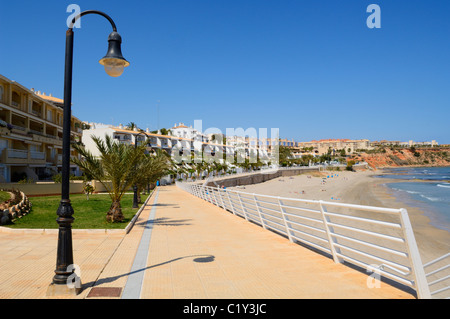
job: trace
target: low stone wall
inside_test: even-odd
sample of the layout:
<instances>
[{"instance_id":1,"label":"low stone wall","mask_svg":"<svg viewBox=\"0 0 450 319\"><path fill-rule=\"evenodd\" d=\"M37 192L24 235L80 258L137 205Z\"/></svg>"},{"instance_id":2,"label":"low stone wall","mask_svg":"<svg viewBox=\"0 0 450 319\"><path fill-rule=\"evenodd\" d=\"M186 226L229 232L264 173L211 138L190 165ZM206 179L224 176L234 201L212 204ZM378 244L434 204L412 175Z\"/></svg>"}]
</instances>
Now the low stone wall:
<instances>
[{"instance_id":1,"label":"low stone wall","mask_svg":"<svg viewBox=\"0 0 450 319\"><path fill-rule=\"evenodd\" d=\"M231 187L248 185L260 183L273 179L280 177L298 175L306 172L319 171L319 167L303 167L305 168L280 169L280 170L254 173L250 173L247 175L225 177L220 179L217 179L213 181L210 181L205 185L214 187L218 186Z\"/></svg>"},{"instance_id":2,"label":"low stone wall","mask_svg":"<svg viewBox=\"0 0 450 319\"><path fill-rule=\"evenodd\" d=\"M0 188L7 189L16 189L21 191L25 193L30 197L35 196L42 196L61 195L61 183L49 182L37 182L35 183L1 183ZM74 181L70 181L70 194L80 194L84 193L83 188L83 181L76 180ZM92 181L92 185L95 189L95 193L100 192L105 192L106 190L104 186L98 181Z\"/></svg>"},{"instance_id":3,"label":"low stone wall","mask_svg":"<svg viewBox=\"0 0 450 319\"><path fill-rule=\"evenodd\" d=\"M347 165L336 165L338 166L321 167L317 166L313 167L302 167L285 169L262 171L243 175L223 177L223 178L216 179L207 183L206 186L216 187L218 186L231 187L248 185L260 183L273 179L280 177L284 177L293 176L307 172L318 171L325 171L333 169L334 170L345 170ZM368 169L368 164L356 164L352 166L354 170L361 170Z\"/></svg>"},{"instance_id":4,"label":"low stone wall","mask_svg":"<svg viewBox=\"0 0 450 319\"><path fill-rule=\"evenodd\" d=\"M15 219L20 218L26 215L30 212L32 205L25 193L21 192L20 193L20 194L22 198L20 202L19 203L1 211L0 212L0 225L4 225L15 220Z\"/></svg>"}]
</instances>

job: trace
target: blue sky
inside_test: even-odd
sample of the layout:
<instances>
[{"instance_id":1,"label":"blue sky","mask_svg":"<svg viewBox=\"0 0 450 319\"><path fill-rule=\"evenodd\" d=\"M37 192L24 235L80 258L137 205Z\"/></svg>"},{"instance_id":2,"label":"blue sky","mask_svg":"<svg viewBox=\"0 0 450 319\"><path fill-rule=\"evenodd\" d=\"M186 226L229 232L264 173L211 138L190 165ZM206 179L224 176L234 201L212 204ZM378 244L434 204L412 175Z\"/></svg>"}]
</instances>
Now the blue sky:
<instances>
[{"instance_id":1,"label":"blue sky","mask_svg":"<svg viewBox=\"0 0 450 319\"><path fill-rule=\"evenodd\" d=\"M65 34L68 4L77 3L82 11L92 9L104 11L113 18L123 39L122 52L131 64L120 78L109 78L98 61L106 54L108 36L111 30L109 23L101 16L89 15L82 19L81 29L75 29L73 93L73 114L82 120L112 124L135 122L141 128L157 129L157 105L159 100L159 126L167 128L180 121L192 126L195 120L203 120L203 128L216 127L224 131L228 128L279 128L281 137L304 141L329 138L408 140L423 141L435 139L440 143L450 143L450 34L450 1L416 0L345 0L302 1L298 0L212 0L44 1L3 1L0 13L0 74L24 85L62 98L63 92ZM381 7L381 29L368 29L366 7L373 2Z\"/></svg>"}]
</instances>

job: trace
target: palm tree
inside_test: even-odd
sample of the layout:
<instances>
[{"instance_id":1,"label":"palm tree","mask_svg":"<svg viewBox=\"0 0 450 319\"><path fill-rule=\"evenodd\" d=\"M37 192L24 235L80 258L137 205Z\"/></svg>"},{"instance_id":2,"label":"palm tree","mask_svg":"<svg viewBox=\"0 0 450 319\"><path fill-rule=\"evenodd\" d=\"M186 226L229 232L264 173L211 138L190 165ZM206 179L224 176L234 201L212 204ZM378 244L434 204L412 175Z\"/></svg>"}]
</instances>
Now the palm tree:
<instances>
[{"instance_id":1,"label":"palm tree","mask_svg":"<svg viewBox=\"0 0 450 319\"><path fill-rule=\"evenodd\" d=\"M215 175L220 175L221 171L224 169L224 165L222 163L215 161L212 164L212 168L214 173L215 171Z\"/></svg>"},{"instance_id":2,"label":"palm tree","mask_svg":"<svg viewBox=\"0 0 450 319\"><path fill-rule=\"evenodd\" d=\"M146 154L145 155L142 160L138 163L137 170L136 180L135 181L138 188L138 200L140 203L140 196L141 190L145 188L149 183L153 183L162 177L170 173L173 167L173 163L171 162L170 158L166 152L157 148L154 155Z\"/></svg>"},{"instance_id":3,"label":"palm tree","mask_svg":"<svg viewBox=\"0 0 450 319\"><path fill-rule=\"evenodd\" d=\"M72 162L79 166L84 172L100 182L104 186L111 198L112 203L106 216L107 222L121 222L124 218L121 207L120 202L124 194L135 183L135 176L140 175L136 173L136 168L144 156L145 144L137 147L117 142L110 135L105 135L105 141L99 137L92 136L92 139L96 145L100 154L97 158L82 145L73 144L73 148L77 150L83 159L72 158Z\"/></svg>"},{"instance_id":4,"label":"palm tree","mask_svg":"<svg viewBox=\"0 0 450 319\"><path fill-rule=\"evenodd\" d=\"M130 130L134 130L136 127L137 129L137 127L136 123L132 122L129 122L126 127L126 129Z\"/></svg>"},{"instance_id":5,"label":"palm tree","mask_svg":"<svg viewBox=\"0 0 450 319\"><path fill-rule=\"evenodd\" d=\"M206 169L207 172L209 177L210 169L210 165L206 162L202 160L202 162L194 163L193 164L195 168L196 176L197 174L197 179L201 179L202 175Z\"/></svg>"}]
</instances>

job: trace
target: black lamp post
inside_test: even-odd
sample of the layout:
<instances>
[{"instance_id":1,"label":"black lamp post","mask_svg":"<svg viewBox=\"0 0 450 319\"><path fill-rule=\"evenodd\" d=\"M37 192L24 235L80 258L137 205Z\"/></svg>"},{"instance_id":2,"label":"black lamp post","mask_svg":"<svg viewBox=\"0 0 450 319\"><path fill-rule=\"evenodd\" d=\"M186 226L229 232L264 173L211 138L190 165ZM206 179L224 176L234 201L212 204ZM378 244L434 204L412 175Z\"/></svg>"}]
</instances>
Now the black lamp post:
<instances>
[{"instance_id":1,"label":"black lamp post","mask_svg":"<svg viewBox=\"0 0 450 319\"><path fill-rule=\"evenodd\" d=\"M86 14L97 14L106 18L111 24L113 30L108 39L109 45L107 53L98 63L104 65L106 73L114 78L121 75L125 67L129 66L129 62L124 59L121 52L121 38L117 31L115 23L109 16L102 12L94 10L89 10L81 13L73 19L66 34L65 72L64 83L63 136L62 171L62 180L61 201L57 213L58 217L56 221L59 225L56 268L52 283L49 288L48 293L50 295L69 293L76 294L81 291L81 287L70 288L68 284L71 280L73 276L73 259L72 236L71 225L75 219L72 216L74 212L69 199L70 155L71 115L72 79L73 55L73 40L74 36L73 27L76 21Z\"/></svg>"},{"instance_id":2,"label":"black lamp post","mask_svg":"<svg viewBox=\"0 0 450 319\"><path fill-rule=\"evenodd\" d=\"M138 197L137 190L138 188L136 182L133 187L134 196L133 197L133 208L138 208ZM137 141L138 136L142 134L146 136L146 143L148 140L148 136L147 134L143 132L139 132L139 133L135 135L135 149L137 148L138 140Z\"/></svg>"}]
</instances>

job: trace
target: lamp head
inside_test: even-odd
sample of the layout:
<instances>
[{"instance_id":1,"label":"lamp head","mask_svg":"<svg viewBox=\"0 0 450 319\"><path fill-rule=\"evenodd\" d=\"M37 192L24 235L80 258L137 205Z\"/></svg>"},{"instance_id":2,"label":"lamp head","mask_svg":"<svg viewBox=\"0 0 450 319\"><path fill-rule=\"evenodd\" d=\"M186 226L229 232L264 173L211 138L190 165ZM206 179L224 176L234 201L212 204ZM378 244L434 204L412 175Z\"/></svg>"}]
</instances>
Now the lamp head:
<instances>
[{"instance_id":1,"label":"lamp head","mask_svg":"<svg viewBox=\"0 0 450 319\"><path fill-rule=\"evenodd\" d=\"M109 35L108 42L109 42L107 54L98 62L104 66L107 74L113 77L117 77L123 74L124 68L129 66L130 64L123 56L121 50L121 44L122 40L120 35L114 31Z\"/></svg>"}]
</instances>

